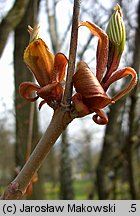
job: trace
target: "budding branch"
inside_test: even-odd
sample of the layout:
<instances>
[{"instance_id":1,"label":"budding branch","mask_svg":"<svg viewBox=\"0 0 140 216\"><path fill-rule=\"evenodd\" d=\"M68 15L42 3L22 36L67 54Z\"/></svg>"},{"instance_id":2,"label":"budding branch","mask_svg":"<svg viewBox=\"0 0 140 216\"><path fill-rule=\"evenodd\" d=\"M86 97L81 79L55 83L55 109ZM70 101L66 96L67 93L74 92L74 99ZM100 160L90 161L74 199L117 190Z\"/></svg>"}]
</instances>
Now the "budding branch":
<instances>
[{"instance_id":1,"label":"budding branch","mask_svg":"<svg viewBox=\"0 0 140 216\"><path fill-rule=\"evenodd\" d=\"M42 137L34 150L24 166L20 172L14 180L9 184L1 197L1 199L6 200L11 199L21 199L24 195L29 184L33 176L38 170L39 169L50 150L55 143L58 138L65 129L67 126L75 117L74 113L71 111L70 102L71 104L72 90L72 77L74 73L75 67L76 52L77 48L78 26L79 18L80 4L80 0L74 0L73 16L72 27L71 37L70 48L69 59L67 75L65 90L61 105L55 110L51 121L46 131ZM69 106L69 109L66 108Z\"/></svg>"}]
</instances>

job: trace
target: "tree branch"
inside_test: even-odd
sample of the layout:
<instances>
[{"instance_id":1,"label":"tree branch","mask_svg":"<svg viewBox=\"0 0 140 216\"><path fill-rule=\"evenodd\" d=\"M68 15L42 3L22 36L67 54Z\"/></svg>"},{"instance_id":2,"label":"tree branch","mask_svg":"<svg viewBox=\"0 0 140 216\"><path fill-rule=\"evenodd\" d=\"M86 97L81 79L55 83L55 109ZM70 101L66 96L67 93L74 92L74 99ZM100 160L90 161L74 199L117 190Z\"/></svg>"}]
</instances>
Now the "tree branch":
<instances>
[{"instance_id":1,"label":"tree branch","mask_svg":"<svg viewBox=\"0 0 140 216\"><path fill-rule=\"evenodd\" d=\"M0 24L0 56L1 56L7 40L10 32L15 29L15 28L18 24L22 18L24 14L26 11L26 9L30 0L25 0L19 1L21 0L16 0L12 8L9 12L5 18L3 18L2 22Z\"/></svg>"},{"instance_id":2,"label":"tree branch","mask_svg":"<svg viewBox=\"0 0 140 216\"><path fill-rule=\"evenodd\" d=\"M46 131L39 142L29 158L24 166L18 175L8 186L2 196L1 199L21 199L26 191L26 189L33 176L38 170L42 164L45 158L56 141L61 134L65 129L69 123L73 120L75 116L73 114L71 110L67 111L67 107L61 106L55 110L54 114L50 123ZM77 45L77 41L78 21L80 5L79 0L75 0L74 3L73 25L72 30L71 36L70 51L70 58L69 62L68 73L65 96L64 101L66 105L68 104L68 100L70 100L72 92L72 76L74 72L75 66L76 51Z\"/></svg>"},{"instance_id":3,"label":"tree branch","mask_svg":"<svg viewBox=\"0 0 140 216\"><path fill-rule=\"evenodd\" d=\"M55 111L49 126L43 136L39 142L28 160L19 174L14 180L8 187L2 196L1 199L21 199L24 194L29 183L31 179L34 174L40 167L45 158L56 141L63 131L72 120L73 119L70 115L70 113L66 112L63 108L59 108L59 109Z\"/></svg>"},{"instance_id":4,"label":"tree branch","mask_svg":"<svg viewBox=\"0 0 140 216\"><path fill-rule=\"evenodd\" d=\"M72 78L74 74L75 66L76 54L77 48L78 30L79 17L80 7L80 0L75 0L74 3L73 14L72 25L71 40L70 45L69 60L67 74L65 90L64 95L62 102L62 104L66 106L70 106L72 93L73 86L72 83Z\"/></svg>"}]
</instances>

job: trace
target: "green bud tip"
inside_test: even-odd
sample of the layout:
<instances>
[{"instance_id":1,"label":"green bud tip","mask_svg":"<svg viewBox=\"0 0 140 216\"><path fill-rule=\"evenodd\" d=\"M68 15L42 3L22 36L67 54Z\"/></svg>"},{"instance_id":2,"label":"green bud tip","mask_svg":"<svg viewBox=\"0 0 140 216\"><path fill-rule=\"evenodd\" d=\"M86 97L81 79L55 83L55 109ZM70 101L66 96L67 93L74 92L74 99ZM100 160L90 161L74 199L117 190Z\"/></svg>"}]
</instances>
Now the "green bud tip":
<instances>
[{"instance_id":1,"label":"green bud tip","mask_svg":"<svg viewBox=\"0 0 140 216\"><path fill-rule=\"evenodd\" d=\"M109 21L107 28L107 32L110 42L115 46L117 46L121 54L123 52L126 39L126 35L125 28L123 20L123 17L120 5L118 3L114 8L114 12Z\"/></svg>"}]
</instances>

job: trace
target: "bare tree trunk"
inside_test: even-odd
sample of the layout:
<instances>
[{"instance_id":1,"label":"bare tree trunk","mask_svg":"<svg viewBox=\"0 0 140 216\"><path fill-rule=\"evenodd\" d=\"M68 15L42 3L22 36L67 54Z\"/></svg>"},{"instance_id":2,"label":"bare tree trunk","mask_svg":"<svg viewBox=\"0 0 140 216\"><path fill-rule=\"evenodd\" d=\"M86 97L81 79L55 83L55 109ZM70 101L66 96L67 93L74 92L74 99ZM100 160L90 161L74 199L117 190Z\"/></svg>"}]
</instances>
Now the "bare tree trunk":
<instances>
[{"instance_id":1,"label":"bare tree trunk","mask_svg":"<svg viewBox=\"0 0 140 216\"><path fill-rule=\"evenodd\" d=\"M35 108L34 113L30 112L32 104L31 104L20 97L19 92L19 87L20 83L26 80L32 81L33 79L31 72L27 68L23 61L23 56L24 50L27 45L29 40L29 36L27 32L27 27L29 24L34 25L36 21L37 15L38 17L37 10L37 9L39 1L38 0L32 1L34 0L30 0L27 10L25 14L25 15L21 21L17 26L15 30L15 39L14 60L15 82L15 100L16 122L16 154L15 152L16 158L16 166L20 168L25 164L27 153L27 148L29 152L30 151L27 145L28 142L28 144L32 143L32 145L35 145L39 139L39 136L38 119L36 107ZM33 128L30 129L33 130L33 133L29 134L29 125L32 124ZM37 198L40 193L41 196L41 192L37 193L37 196L33 199ZM34 116L32 117L34 118L30 118L30 115ZM30 120L35 122L29 122ZM29 138L30 134L31 136L29 141ZM41 187L40 186L40 191L41 191ZM31 150L31 145L30 148Z\"/></svg>"},{"instance_id":2,"label":"bare tree trunk","mask_svg":"<svg viewBox=\"0 0 140 216\"><path fill-rule=\"evenodd\" d=\"M118 149L119 147L119 142L118 138L120 138L120 128L121 122L117 120L120 114L118 110L120 110L124 103L124 100L122 100L110 107L110 111L108 116L109 122L109 124L107 124L105 134L104 140L103 147L100 158L97 168L97 187L98 191L99 199L104 200L109 198L109 194L110 188L111 187L109 183L109 172L114 169L113 167L112 160L114 157L116 153L116 146Z\"/></svg>"},{"instance_id":3,"label":"bare tree trunk","mask_svg":"<svg viewBox=\"0 0 140 216\"><path fill-rule=\"evenodd\" d=\"M67 135L68 137L66 130L63 135L63 133L62 132L61 151L61 156L60 179L60 190L61 198L64 199L73 199L74 195L73 188L72 182L73 184L72 177L71 168L69 148L68 140ZM56 12L56 0L48 0L46 1L47 7L47 11L49 27L49 31L52 45L53 51L56 54L59 50L60 46L63 42L64 41L60 42L60 39L58 35L57 23ZM54 151L54 149L52 149L51 152L51 157L52 163L50 164L52 167L52 173L53 181L53 185L55 185L54 169L54 165L53 161L55 156ZM52 8L50 9L49 5L50 1L52 4Z\"/></svg>"},{"instance_id":4,"label":"bare tree trunk","mask_svg":"<svg viewBox=\"0 0 140 216\"><path fill-rule=\"evenodd\" d=\"M69 146L68 139L67 130L65 130L62 135L61 148L61 155L60 172L60 198L64 200L70 200L74 199L74 193L73 186L72 173L71 162L69 150Z\"/></svg>"},{"instance_id":5,"label":"bare tree trunk","mask_svg":"<svg viewBox=\"0 0 140 216\"><path fill-rule=\"evenodd\" d=\"M0 55L1 56L6 43L9 35L11 31L13 31L19 23L23 17L25 13L29 3L29 0L16 0L12 8L8 13L6 17L4 17L4 18L0 24Z\"/></svg>"},{"instance_id":6,"label":"bare tree trunk","mask_svg":"<svg viewBox=\"0 0 140 216\"><path fill-rule=\"evenodd\" d=\"M135 183L134 171L133 162L133 148L135 144L135 140L134 137L138 136L138 129L137 131L138 126L138 122L136 108L138 100L138 93L140 89L138 84L135 89L133 91L130 97L130 101L129 120L129 130L127 144L127 153L128 171L128 182L129 180L131 198L133 199L137 199L137 191ZM138 72L140 69L140 2L139 0L137 15L138 15L137 20L137 25L138 25L136 30L135 37L134 53L133 58L133 68Z\"/></svg>"},{"instance_id":7,"label":"bare tree trunk","mask_svg":"<svg viewBox=\"0 0 140 216\"><path fill-rule=\"evenodd\" d=\"M55 0L46 0L47 12L48 22L49 28L49 32L52 46L53 52L55 55L58 51L58 45L59 41L57 29L57 25L56 21L57 23L56 12L56 7ZM53 184L52 185L53 189L56 185L56 184L55 167L54 163L55 157L55 150L56 149L52 148L49 155L51 171L51 180ZM50 6L50 2L51 4L51 9Z\"/></svg>"}]
</instances>

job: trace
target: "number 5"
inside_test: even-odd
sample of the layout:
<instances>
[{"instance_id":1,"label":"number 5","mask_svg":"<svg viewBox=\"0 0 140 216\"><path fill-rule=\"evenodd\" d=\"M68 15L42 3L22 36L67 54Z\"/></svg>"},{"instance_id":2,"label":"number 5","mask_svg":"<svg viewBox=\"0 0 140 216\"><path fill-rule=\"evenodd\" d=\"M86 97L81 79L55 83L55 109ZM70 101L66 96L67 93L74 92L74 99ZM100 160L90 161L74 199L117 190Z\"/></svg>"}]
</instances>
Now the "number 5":
<instances>
[{"instance_id":1,"label":"number 5","mask_svg":"<svg viewBox=\"0 0 140 216\"><path fill-rule=\"evenodd\" d=\"M136 204L131 204L131 212L136 212Z\"/></svg>"}]
</instances>

